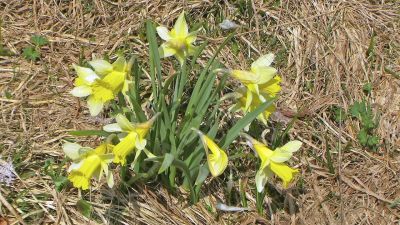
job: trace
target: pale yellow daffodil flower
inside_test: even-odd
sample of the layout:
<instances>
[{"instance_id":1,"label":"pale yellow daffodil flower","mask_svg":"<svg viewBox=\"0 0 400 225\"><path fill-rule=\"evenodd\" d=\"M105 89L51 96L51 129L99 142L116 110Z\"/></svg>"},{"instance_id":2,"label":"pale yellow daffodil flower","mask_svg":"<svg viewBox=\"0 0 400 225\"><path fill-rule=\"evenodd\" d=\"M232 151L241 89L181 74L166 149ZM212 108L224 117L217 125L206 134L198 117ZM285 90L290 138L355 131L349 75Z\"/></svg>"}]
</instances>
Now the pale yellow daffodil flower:
<instances>
[{"instance_id":1,"label":"pale yellow daffodil flower","mask_svg":"<svg viewBox=\"0 0 400 225\"><path fill-rule=\"evenodd\" d=\"M127 63L124 57L120 57L112 64L111 64L105 60L97 59L88 62L93 67L94 71L92 69L75 65L73 66L78 76L75 80L75 87L71 92L71 94L77 97L87 97L88 107L91 115L94 116L98 115L102 110L105 104L114 99L120 91L126 92L130 82L127 78L127 75L131 68L132 62Z\"/></svg>"},{"instance_id":2,"label":"pale yellow daffodil flower","mask_svg":"<svg viewBox=\"0 0 400 225\"><path fill-rule=\"evenodd\" d=\"M158 113L148 121L141 123L131 123L123 114L119 114L115 117L117 122L118 123L109 124L104 126L103 129L108 132L117 132L121 133L125 135L115 147L114 146L113 152L115 156L114 163L120 163L121 165L125 165L127 156L133 152L134 152L135 148L141 151L145 148L147 142L146 140L146 136L153 124L159 113Z\"/></svg>"},{"instance_id":3,"label":"pale yellow daffodil flower","mask_svg":"<svg viewBox=\"0 0 400 225\"><path fill-rule=\"evenodd\" d=\"M196 39L196 35L198 31L196 31L189 33L189 29L187 23L185 19L185 14L186 13L182 12L175 23L174 27L170 32L167 27L162 26L158 26L156 29L158 34L165 42L160 46L159 50L161 57L166 57L175 56L182 65L186 57L193 54L195 50L195 46L192 46Z\"/></svg>"},{"instance_id":4,"label":"pale yellow daffodil flower","mask_svg":"<svg viewBox=\"0 0 400 225\"><path fill-rule=\"evenodd\" d=\"M110 188L114 186L113 174L108 168L108 164L111 163L114 157L111 153L113 146L109 144L105 143L102 144L95 149L80 146L79 144L67 142L63 145L63 149L66 156L73 160L73 162L68 170L69 173L68 178L72 183L74 187L79 188L83 190L87 190L90 185L90 179L93 177L98 177L100 180L104 172L106 177L107 183Z\"/></svg>"},{"instance_id":5,"label":"pale yellow daffodil flower","mask_svg":"<svg viewBox=\"0 0 400 225\"><path fill-rule=\"evenodd\" d=\"M287 188L289 183L293 180L294 176L298 171L297 169L293 169L285 164L283 163L289 160L292 156L294 152L298 151L302 145L302 142L298 141L291 141L281 147L277 148L273 151L269 149L266 145L254 139L250 135L244 134L247 140L248 145L256 152L258 156L261 160L261 165L259 169L256 174L256 186L258 192L262 192L268 180L268 178L272 178L275 173L283 182L283 187Z\"/></svg>"},{"instance_id":6,"label":"pale yellow daffodil flower","mask_svg":"<svg viewBox=\"0 0 400 225\"><path fill-rule=\"evenodd\" d=\"M260 85L266 84L268 82L273 79L277 72L277 70L269 65L271 65L275 56L272 54L268 54L262 56L254 62L252 63L250 71L240 70L230 70L229 73L232 77L239 80L242 84L246 86L246 102L245 106L246 110L250 106L253 99L253 92L261 102L265 102L266 100L262 94L260 94Z\"/></svg>"},{"instance_id":7,"label":"pale yellow daffodil flower","mask_svg":"<svg viewBox=\"0 0 400 225\"><path fill-rule=\"evenodd\" d=\"M222 174L226 168L228 164L228 158L226 152L219 147L213 140L206 135L204 134L200 131L196 129L192 128L192 129L198 133L201 139L203 145L205 149L207 157L208 166L212 176L216 177Z\"/></svg>"}]
</instances>

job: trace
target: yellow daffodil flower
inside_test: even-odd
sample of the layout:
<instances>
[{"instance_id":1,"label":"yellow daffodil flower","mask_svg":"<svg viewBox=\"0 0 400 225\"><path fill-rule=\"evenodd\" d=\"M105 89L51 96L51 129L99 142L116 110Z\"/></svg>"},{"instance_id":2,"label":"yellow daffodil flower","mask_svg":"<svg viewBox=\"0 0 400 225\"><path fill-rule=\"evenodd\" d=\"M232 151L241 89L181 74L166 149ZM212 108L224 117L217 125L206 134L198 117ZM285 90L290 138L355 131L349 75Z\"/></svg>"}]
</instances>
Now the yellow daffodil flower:
<instances>
[{"instance_id":1,"label":"yellow daffodil flower","mask_svg":"<svg viewBox=\"0 0 400 225\"><path fill-rule=\"evenodd\" d=\"M251 92L247 96L247 87L242 87L237 89L235 93L232 96L236 98L236 104L230 110L233 111L242 110L245 114L253 111L259 106L263 103L262 99L268 100L277 95L281 89L279 84L281 80L280 76L276 76L266 83L259 86L259 94L263 97L260 99L255 93ZM256 118L265 124L266 124L269 117L276 109L275 105L271 105L262 113ZM247 99L250 94L252 100L250 101L250 105L246 107L246 103L249 102Z\"/></svg>"},{"instance_id":2,"label":"yellow daffodil flower","mask_svg":"<svg viewBox=\"0 0 400 225\"><path fill-rule=\"evenodd\" d=\"M256 182L257 191L262 192L268 180L268 178L272 178L275 173L283 182L283 187L287 188L289 183L293 180L294 176L298 171L297 169L293 169L290 167L284 164L284 162L288 161L292 156L294 152L298 151L302 145L302 142L298 141L291 141L283 146L278 148L273 151L266 146L262 143L254 139L250 135L244 134L247 140L248 145L256 152L258 156L261 160L261 165L257 173L255 178Z\"/></svg>"},{"instance_id":3,"label":"yellow daffodil flower","mask_svg":"<svg viewBox=\"0 0 400 225\"><path fill-rule=\"evenodd\" d=\"M94 116L98 115L102 110L105 104L114 99L115 97L121 90L125 93L127 90L130 82L127 78L127 75L130 70L132 63L127 63L124 57L120 57L112 64L111 64L105 60L97 59L88 62L94 69L87 68L74 65L73 66L78 76L75 81L75 87L71 92L71 94L77 97L88 97L88 107L91 115Z\"/></svg>"},{"instance_id":4,"label":"yellow daffodil flower","mask_svg":"<svg viewBox=\"0 0 400 225\"><path fill-rule=\"evenodd\" d=\"M200 136L202 142L206 152L209 169L212 175L212 176L216 177L222 174L226 168L228 164L228 159L227 155L224 150L223 150L210 138L209 137L198 130L193 128L193 130L197 132ZM210 149L211 153L209 151Z\"/></svg>"},{"instance_id":5,"label":"yellow daffodil flower","mask_svg":"<svg viewBox=\"0 0 400 225\"><path fill-rule=\"evenodd\" d=\"M246 109L250 106L253 99L252 92L261 100L259 101L265 102L266 100L262 94L260 94L260 85L266 84L272 79L273 79L278 70L270 66L274 58L274 54L268 54L262 56L254 62L252 63L250 71L240 70L230 70L229 73L233 78L237 79L246 86L246 102L245 107Z\"/></svg>"},{"instance_id":6,"label":"yellow daffodil flower","mask_svg":"<svg viewBox=\"0 0 400 225\"><path fill-rule=\"evenodd\" d=\"M114 146L113 152L115 156L114 161L115 163L119 163L122 165L126 165L126 158L130 153L134 152L135 148L139 150L143 150L146 145L146 136L152 125L159 114L158 112L153 118L143 123L131 123L124 115L120 114L117 115L116 118L117 123L110 124L103 127L104 130L108 132L119 132L125 135L115 147Z\"/></svg>"},{"instance_id":7,"label":"yellow daffodil flower","mask_svg":"<svg viewBox=\"0 0 400 225\"><path fill-rule=\"evenodd\" d=\"M198 31L196 31L189 33L189 29L186 21L184 12L182 12L175 23L174 27L170 32L167 27L162 26L158 26L156 29L159 36L166 42L161 45L159 49L161 57L169 57L174 55L179 61L182 65L186 57L193 54L195 50L195 46L192 46L196 39L196 35Z\"/></svg>"},{"instance_id":8,"label":"yellow daffodil flower","mask_svg":"<svg viewBox=\"0 0 400 225\"><path fill-rule=\"evenodd\" d=\"M79 144L66 142L63 146L63 149L67 157L71 158L73 162L68 170L69 173L68 178L72 183L74 187L79 188L83 190L87 190L90 185L90 179L95 176L101 179L103 173L106 175L107 183L110 188L114 184L112 172L108 170L108 164L111 163L114 157L110 152L113 147L111 144L104 143L95 149L80 146Z\"/></svg>"}]
</instances>

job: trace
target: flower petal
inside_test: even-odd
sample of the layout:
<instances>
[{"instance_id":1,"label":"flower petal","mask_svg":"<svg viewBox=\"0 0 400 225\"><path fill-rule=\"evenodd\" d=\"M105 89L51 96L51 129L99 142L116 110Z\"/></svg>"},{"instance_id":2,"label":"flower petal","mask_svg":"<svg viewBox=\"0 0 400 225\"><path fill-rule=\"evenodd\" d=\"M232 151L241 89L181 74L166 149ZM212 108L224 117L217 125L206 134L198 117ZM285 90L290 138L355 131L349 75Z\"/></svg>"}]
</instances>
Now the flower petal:
<instances>
[{"instance_id":1,"label":"flower petal","mask_svg":"<svg viewBox=\"0 0 400 225\"><path fill-rule=\"evenodd\" d=\"M263 68L258 68L252 71L258 75L259 79L257 82L257 84L263 84L268 82L269 81L276 75L277 71L275 68L271 67L261 67Z\"/></svg>"},{"instance_id":2,"label":"flower petal","mask_svg":"<svg viewBox=\"0 0 400 225\"><path fill-rule=\"evenodd\" d=\"M92 92L92 90L89 86L83 85L82 86L74 87L70 92L73 96L78 97L85 97L89 96Z\"/></svg>"},{"instance_id":3,"label":"flower petal","mask_svg":"<svg viewBox=\"0 0 400 225\"><path fill-rule=\"evenodd\" d=\"M273 175L272 171L267 167L268 168L261 169L257 171L255 178L256 186L257 190L259 193L263 192L265 186L268 180L269 177L270 179Z\"/></svg>"},{"instance_id":4,"label":"flower petal","mask_svg":"<svg viewBox=\"0 0 400 225\"><path fill-rule=\"evenodd\" d=\"M185 19L185 14L183 10L182 12L175 23L174 28L175 34L179 37L186 37L188 34L188 26Z\"/></svg>"},{"instance_id":5,"label":"flower petal","mask_svg":"<svg viewBox=\"0 0 400 225\"><path fill-rule=\"evenodd\" d=\"M113 68L113 67L108 61L101 59L95 59L93 60L88 62L90 66L94 69L96 73L102 76L103 76L111 72Z\"/></svg>"},{"instance_id":6,"label":"flower petal","mask_svg":"<svg viewBox=\"0 0 400 225\"><path fill-rule=\"evenodd\" d=\"M121 56L119 56L116 61L112 64L114 70L120 72L126 72L127 64L125 57Z\"/></svg>"},{"instance_id":7,"label":"flower petal","mask_svg":"<svg viewBox=\"0 0 400 225\"><path fill-rule=\"evenodd\" d=\"M109 188L112 188L114 185L114 180L113 176L112 171L108 171L108 173L106 173L107 184Z\"/></svg>"},{"instance_id":8,"label":"flower petal","mask_svg":"<svg viewBox=\"0 0 400 225\"><path fill-rule=\"evenodd\" d=\"M136 130L135 129L135 128L131 122L123 115L122 114L118 114L115 118L116 118L117 123L122 130L123 131L127 132L132 131Z\"/></svg>"},{"instance_id":9,"label":"flower petal","mask_svg":"<svg viewBox=\"0 0 400 225\"><path fill-rule=\"evenodd\" d=\"M169 57L176 54L176 50L170 47L165 43L163 43L159 48L159 52L161 57L166 58L164 57Z\"/></svg>"},{"instance_id":10,"label":"flower petal","mask_svg":"<svg viewBox=\"0 0 400 225\"><path fill-rule=\"evenodd\" d=\"M230 70L230 75L234 78L239 80L241 82L246 85L249 84L256 84L259 82L260 78L260 76L254 73L249 71L239 70L232 70L231 72Z\"/></svg>"},{"instance_id":11,"label":"flower petal","mask_svg":"<svg viewBox=\"0 0 400 225\"><path fill-rule=\"evenodd\" d=\"M101 100L96 99L91 96L88 99L87 104L88 102L88 106L91 116L96 116L102 111L104 104Z\"/></svg>"},{"instance_id":12,"label":"flower petal","mask_svg":"<svg viewBox=\"0 0 400 225\"><path fill-rule=\"evenodd\" d=\"M283 150L284 151L285 151L293 153L299 150L302 145L302 142L297 140L293 141L291 141L285 144L285 145L279 148Z\"/></svg>"},{"instance_id":13,"label":"flower petal","mask_svg":"<svg viewBox=\"0 0 400 225\"><path fill-rule=\"evenodd\" d=\"M165 27L161 26L158 26L156 29L158 34L160 37L162 39L166 41L169 41L171 38L169 30Z\"/></svg>"},{"instance_id":14,"label":"flower petal","mask_svg":"<svg viewBox=\"0 0 400 225\"><path fill-rule=\"evenodd\" d=\"M95 81L93 80L99 79L99 77L92 69L84 67L76 66L78 65L73 64L73 67L77 73L78 77L82 78L83 80L89 84L93 83Z\"/></svg>"},{"instance_id":15,"label":"flower petal","mask_svg":"<svg viewBox=\"0 0 400 225\"><path fill-rule=\"evenodd\" d=\"M118 123L114 123L110 124L103 126L103 130L107 132L122 132L122 130L120 126L119 127Z\"/></svg>"},{"instance_id":16,"label":"flower petal","mask_svg":"<svg viewBox=\"0 0 400 225\"><path fill-rule=\"evenodd\" d=\"M267 54L262 56L252 63L251 68L252 70L256 68L263 67L269 67L272 63L275 57L275 55L271 53Z\"/></svg>"},{"instance_id":17,"label":"flower petal","mask_svg":"<svg viewBox=\"0 0 400 225\"><path fill-rule=\"evenodd\" d=\"M67 157L71 158L72 160L76 160L80 158L79 150L83 147L82 146L76 143L75 143L68 142L64 143L62 147L64 152L65 153Z\"/></svg>"},{"instance_id":18,"label":"flower petal","mask_svg":"<svg viewBox=\"0 0 400 225\"><path fill-rule=\"evenodd\" d=\"M82 165L84 160L79 161L81 162L75 163L74 162L72 163L71 164L68 169L67 172L70 172L74 170L78 170L81 166Z\"/></svg>"},{"instance_id":19,"label":"flower petal","mask_svg":"<svg viewBox=\"0 0 400 225\"><path fill-rule=\"evenodd\" d=\"M295 174L299 171L297 169L293 169L286 165L282 163L277 163L271 162L270 167L273 172L283 181L283 186L286 188L291 181L293 180L294 174Z\"/></svg>"}]
</instances>

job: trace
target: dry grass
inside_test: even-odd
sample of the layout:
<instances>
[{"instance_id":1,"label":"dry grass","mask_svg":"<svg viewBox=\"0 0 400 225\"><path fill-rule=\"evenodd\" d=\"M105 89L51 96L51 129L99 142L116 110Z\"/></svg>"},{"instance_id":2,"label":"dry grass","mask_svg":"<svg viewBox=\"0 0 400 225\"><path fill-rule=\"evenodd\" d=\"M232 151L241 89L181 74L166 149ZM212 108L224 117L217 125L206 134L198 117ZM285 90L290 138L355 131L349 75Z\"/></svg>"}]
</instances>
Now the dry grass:
<instances>
[{"instance_id":1,"label":"dry grass","mask_svg":"<svg viewBox=\"0 0 400 225\"><path fill-rule=\"evenodd\" d=\"M10 187L0 186L0 215L14 225L23 219L38 224L217 224L395 224L400 222L400 207L389 208L389 204L400 197L400 82L398 77L385 71L400 72L400 4L395 1L332 1L282 1L274 6L256 0L247 5L258 13L250 16L238 14L237 3L205 1L135 1L94 0L90 1L0 0L2 43L16 55L0 58L0 101L1 111L0 134L1 141L0 154L4 158L13 158L20 178ZM249 59L272 50L280 51L282 58L277 64L284 79L284 89L280 103L280 119L285 120L300 111L300 118L295 124L290 136L304 141L305 147L295 160L296 166L301 167L303 187L282 191L287 206L271 215L266 208L266 220L254 212L230 214L221 214L209 209L206 205L215 205L216 201L224 198L221 188L225 181L210 182L205 188L206 197L196 206L187 206L183 198L169 195L164 188L140 185L126 191L104 188L100 184L83 197L93 203L95 220L89 221L78 212L75 204L81 194L72 188L56 193L52 179L43 172L44 161L50 157L59 164L64 158L60 145L62 139L71 137L66 134L68 130L96 128L107 122L105 118L91 118L79 102L68 94L74 77L70 64L119 50L133 53L145 59L147 48L143 36L145 19L150 18L162 24L171 24L183 8L193 19L206 21L212 31L210 53L221 41L224 35L216 26L220 14L241 24L236 40L241 48L238 54L230 48L223 49L221 60L231 67L247 67ZM362 86L369 81L373 84L371 100L375 111L380 112L379 135L383 140L382 146L377 153L371 153L357 144L358 122L349 120L340 125L332 119L332 105L340 106L347 110L353 102L363 97ZM20 54L33 34L42 34L50 40L50 45L42 48L42 59L35 63L27 62ZM365 56L374 32L376 33L375 60L370 60ZM325 163L328 149L331 153L336 174L330 174ZM248 194L250 206L254 208L254 199ZM270 41L271 36L277 37L274 45ZM249 171L251 178L255 171ZM11 94L7 99L5 93Z\"/></svg>"}]
</instances>

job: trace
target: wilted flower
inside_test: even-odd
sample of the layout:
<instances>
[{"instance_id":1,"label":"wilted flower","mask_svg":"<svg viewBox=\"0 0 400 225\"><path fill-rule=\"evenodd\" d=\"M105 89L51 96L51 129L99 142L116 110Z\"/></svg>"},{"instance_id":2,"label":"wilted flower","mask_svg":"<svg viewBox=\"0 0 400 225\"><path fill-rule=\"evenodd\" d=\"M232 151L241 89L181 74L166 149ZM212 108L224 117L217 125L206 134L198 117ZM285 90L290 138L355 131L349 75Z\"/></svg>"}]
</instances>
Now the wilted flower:
<instances>
[{"instance_id":1,"label":"wilted flower","mask_svg":"<svg viewBox=\"0 0 400 225\"><path fill-rule=\"evenodd\" d=\"M120 114L117 115L116 118L117 123L110 124L103 127L104 130L108 132L120 132L125 135L118 144L114 147L113 152L115 156L114 161L116 163L121 163L121 165L126 165L126 158L129 154L133 152L135 148L141 150L145 148L146 144L146 136L152 125L159 114L158 112L157 114L147 121L143 123L131 123L124 115Z\"/></svg>"},{"instance_id":2,"label":"wilted flower","mask_svg":"<svg viewBox=\"0 0 400 225\"><path fill-rule=\"evenodd\" d=\"M161 45L159 49L161 57L169 57L174 55L179 61L182 65L186 57L193 54L195 50L195 46L193 46L193 42L195 42L196 38L197 31L189 33L189 29L185 19L185 15L182 11L175 24L174 27L170 32L166 27L162 26L158 26L156 29L159 36L166 42Z\"/></svg>"},{"instance_id":3,"label":"wilted flower","mask_svg":"<svg viewBox=\"0 0 400 225\"><path fill-rule=\"evenodd\" d=\"M226 168L228 163L228 159L227 155L224 150L223 150L210 138L209 137L198 130L193 128L200 136L202 142L206 152L209 169L212 175L212 176L216 177L222 174ZM208 151L210 150L211 152Z\"/></svg>"},{"instance_id":4,"label":"wilted flower","mask_svg":"<svg viewBox=\"0 0 400 225\"><path fill-rule=\"evenodd\" d=\"M122 90L124 94L128 89L128 84L131 82L127 79L127 75L131 68L132 62L127 62L124 57L120 57L112 64L111 64L105 60L97 59L88 62L93 67L94 71L89 68L78 66L74 64L73 66L78 76L75 80L75 87L71 92L71 94L77 97L87 97L88 105L91 116L97 116L102 110L105 104L114 99L117 94Z\"/></svg>"},{"instance_id":5,"label":"wilted flower","mask_svg":"<svg viewBox=\"0 0 400 225\"><path fill-rule=\"evenodd\" d=\"M84 190L88 189L90 185L90 179L93 177L97 177L100 179L104 173L106 176L108 186L112 187L114 183L112 173L108 169L108 164L112 162L114 156L110 153L113 146L107 143L103 143L95 149L80 146L79 144L66 142L63 146L63 149L67 157L71 158L73 162L68 170L69 174L68 179L72 182L74 187Z\"/></svg>"},{"instance_id":6,"label":"wilted flower","mask_svg":"<svg viewBox=\"0 0 400 225\"><path fill-rule=\"evenodd\" d=\"M255 151L261 160L261 165L256 175L256 186L258 192L262 192L267 182L268 178L272 178L274 173L283 181L283 187L287 187L290 182L292 181L294 176L298 171L297 169L293 169L283 163L287 161L292 157L293 153L299 150L303 142L297 141L291 141L283 146L278 148L273 151L266 146L262 143L254 139L250 135L244 134L247 140L248 145Z\"/></svg>"}]
</instances>

